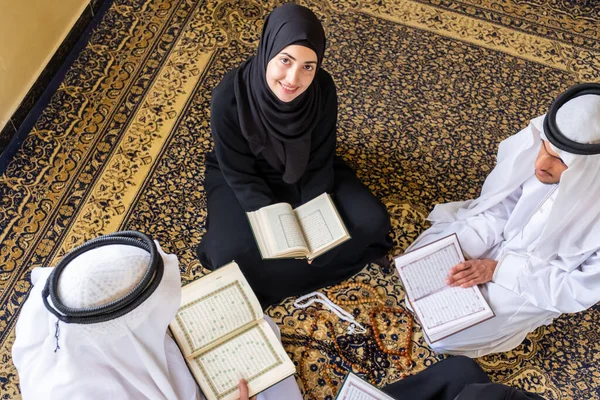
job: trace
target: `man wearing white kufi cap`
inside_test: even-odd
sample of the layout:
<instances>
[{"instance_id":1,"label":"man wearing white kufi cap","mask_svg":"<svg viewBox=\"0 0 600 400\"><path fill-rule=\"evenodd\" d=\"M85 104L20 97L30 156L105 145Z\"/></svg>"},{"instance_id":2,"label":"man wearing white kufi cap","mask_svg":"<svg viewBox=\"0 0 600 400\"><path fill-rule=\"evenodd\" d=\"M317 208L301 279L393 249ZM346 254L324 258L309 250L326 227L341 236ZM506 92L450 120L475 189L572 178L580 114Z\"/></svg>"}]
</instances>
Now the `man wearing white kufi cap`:
<instances>
[{"instance_id":1,"label":"man wearing white kufi cap","mask_svg":"<svg viewBox=\"0 0 600 400\"><path fill-rule=\"evenodd\" d=\"M557 98L546 115L533 119L528 127L500 144L496 166L484 183L480 197L473 200L437 205L428 217L432 224L408 249L416 248L453 233L457 235L467 261L454 267L448 278L448 285L468 287L479 284L495 313L495 317L432 344L432 348L438 352L479 357L490 353L508 351L519 345L528 333L540 326L549 324L562 313L575 313L589 308L600 300L600 156L600 84L591 83L574 86Z\"/></svg>"},{"instance_id":2,"label":"man wearing white kufi cap","mask_svg":"<svg viewBox=\"0 0 600 400\"><path fill-rule=\"evenodd\" d=\"M165 333L179 307L181 298L181 284L177 256L163 252L157 243L139 232L127 231L104 236L93 240L76 249L64 257L55 268L35 268L31 274L33 288L21 311L16 328L16 339L12 349L13 361L18 371L23 399L90 400L99 399L143 399L196 400L204 399L173 339ZM294 378L290 377L258 395L258 400L271 400L281 398L302 399ZM248 388L241 384L239 389L245 392ZM248 399L247 393L241 399Z\"/></svg>"}]
</instances>

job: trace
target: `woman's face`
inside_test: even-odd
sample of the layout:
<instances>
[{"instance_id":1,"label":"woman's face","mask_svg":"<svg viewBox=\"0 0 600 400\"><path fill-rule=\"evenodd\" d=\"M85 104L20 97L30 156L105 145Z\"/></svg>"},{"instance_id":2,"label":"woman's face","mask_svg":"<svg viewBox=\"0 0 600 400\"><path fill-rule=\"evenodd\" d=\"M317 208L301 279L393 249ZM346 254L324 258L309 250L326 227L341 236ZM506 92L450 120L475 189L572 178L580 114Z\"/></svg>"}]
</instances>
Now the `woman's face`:
<instances>
[{"instance_id":1,"label":"woman's face","mask_svg":"<svg viewBox=\"0 0 600 400\"><path fill-rule=\"evenodd\" d=\"M303 93L311 84L315 76L317 65L317 56L315 52L309 48L299 45L291 45L286 47L268 62L266 73L266 80L269 87L274 94L283 102L290 102Z\"/></svg>"}]
</instances>

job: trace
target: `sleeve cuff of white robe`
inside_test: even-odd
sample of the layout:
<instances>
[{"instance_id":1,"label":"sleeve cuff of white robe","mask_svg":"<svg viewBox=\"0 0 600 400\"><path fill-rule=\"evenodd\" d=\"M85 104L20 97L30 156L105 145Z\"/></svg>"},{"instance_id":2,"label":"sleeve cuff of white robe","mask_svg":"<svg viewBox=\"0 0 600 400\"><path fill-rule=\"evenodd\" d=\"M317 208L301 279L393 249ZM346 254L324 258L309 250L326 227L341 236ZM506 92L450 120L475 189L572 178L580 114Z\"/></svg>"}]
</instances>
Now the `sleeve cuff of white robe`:
<instances>
[{"instance_id":1,"label":"sleeve cuff of white robe","mask_svg":"<svg viewBox=\"0 0 600 400\"><path fill-rule=\"evenodd\" d=\"M509 290L514 290L518 277L526 267L528 258L514 253L507 253L501 258L496 267L492 280L495 283Z\"/></svg>"}]
</instances>

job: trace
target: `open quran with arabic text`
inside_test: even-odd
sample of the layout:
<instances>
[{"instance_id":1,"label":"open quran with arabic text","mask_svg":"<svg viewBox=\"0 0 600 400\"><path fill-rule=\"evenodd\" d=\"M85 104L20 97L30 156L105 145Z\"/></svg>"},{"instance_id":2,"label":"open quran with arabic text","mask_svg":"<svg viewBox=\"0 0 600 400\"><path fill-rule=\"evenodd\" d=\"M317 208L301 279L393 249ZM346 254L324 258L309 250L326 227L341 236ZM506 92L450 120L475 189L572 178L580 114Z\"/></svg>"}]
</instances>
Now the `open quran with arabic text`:
<instances>
[{"instance_id":1,"label":"open quran with arabic text","mask_svg":"<svg viewBox=\"0 0 600 400\"><path fill-rule=\"evenodd\" d=\"M239 396L238 383L242 377L248 382L249 394L253 396L295 373L295 368L276 335L264 317L261 306L235 261L183 287L181 304L175 318L170 325L171 331L194 377L208 400L237 400Z\"/></svg>"},{"instance_id":2,"label":"open quran with arabic text","mask_svg":"<svg viewBox=\"0 0 600 400\"><path fill-rule=\"evenodd\" d=\"M326 192L294 209L287 203L276 203L247 214L250 224L263 259L282 258L304 258L311 260L346 241L350 236L331 198Z\"/></svg>"},{"instance_id":3,"label":"open quran with arabic text","mask_svg":"<svg viewBox=\"0 0 600 400\"><path fill-rule=\"evenodd\" d=\"M419 320L426 335L432 343L442 339L495 316L493 311L477 286L467 288L447 286L446 282L450 269L465 260L456 235L454 234L413 250L395 258L395 263L412 309Z\"/></svg>"}]
</instances>

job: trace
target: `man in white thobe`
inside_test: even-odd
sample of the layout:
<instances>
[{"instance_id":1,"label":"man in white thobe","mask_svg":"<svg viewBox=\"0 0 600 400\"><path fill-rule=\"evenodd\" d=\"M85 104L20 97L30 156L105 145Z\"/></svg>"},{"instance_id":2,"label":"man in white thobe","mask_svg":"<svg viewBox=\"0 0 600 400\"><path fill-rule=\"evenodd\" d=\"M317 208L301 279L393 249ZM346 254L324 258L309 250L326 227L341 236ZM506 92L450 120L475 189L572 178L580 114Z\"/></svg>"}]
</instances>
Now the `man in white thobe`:
<instances>
[{"instance_id":1,"label":"man in white thobe","mask_svg":"<svg viewBox=\"0 0 600 400\"><path fill-rule=\"evenodd\" d=\"M149 251L128 244L111 244L92 248L71 259L59 275L52 276L53 268L35 268L31 273L33 288L21 311L16 328L16 338L12 349L13 361L18 370L22 399L91 400L120 399L185 400L201 400L205 399L191 374L181 353L174 341L166 332L179 307L181 299L181 281L178 261L176 255L164 253L156 242L154 254L163 261L163 273L149 272L153 257ZM118 302L137 289L145 276L153 276L157 284L147 297L140 296L140 302L132 301L135 307L123 306L124 315L119 310L94 314L94 321L79 321L81 311L96 309ZM257 400L276 400L280 399L303 400L294 377L289 377L257 395ZM72 319L59 321L54 313L59 302L70 309L71 315L60 313ZM56 298L46 294L46 281L57 283ZM239 382L240 400L248 400L247 382ZM280 333L273 321L265 317L275 332ZM46 296L50 298L49 306L45 306L43 300ZM153 287L151 281L145 287Z\"/></svg>"},{"instance_id":2,"label":"man in white thobe","mask_svg":"<svg viewBox=\"0 0 600 400\"><path fill-rule=\"evenodd\" d=\"M484 183L480 197L473 200L437 205L428 218L433 223L408 249L416 248L456 232L467 261L454 267L450 272L447 283L453 286L469 287L477 284L497 316L430 345L437 352L478 357L491 353L508 351L519 345L529 332L565 313L575 313L589 308L600 300L600 148L600 84L584 84L573 87L557 98L547 114L531 121L528 127L500 144L496 166Z\"/></svg>"}]
</instances>

